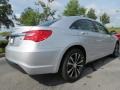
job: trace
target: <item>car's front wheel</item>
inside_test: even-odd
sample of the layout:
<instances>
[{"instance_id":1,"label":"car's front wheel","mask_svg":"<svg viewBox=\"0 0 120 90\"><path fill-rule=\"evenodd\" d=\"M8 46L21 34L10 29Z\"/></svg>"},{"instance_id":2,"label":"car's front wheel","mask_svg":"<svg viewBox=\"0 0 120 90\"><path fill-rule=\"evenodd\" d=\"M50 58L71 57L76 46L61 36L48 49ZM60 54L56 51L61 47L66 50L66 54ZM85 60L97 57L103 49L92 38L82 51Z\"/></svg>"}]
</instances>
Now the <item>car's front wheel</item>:
<instances>
[{"instance_id":1,"label":"car's front wheel","mask_svg":"<svg viewBox=\"0 0 120 90\"><path fill-rule=\"evenodd\" d=\"M69 50L65 55L63 59L63 61L61 69L62 76L65 80L69 82L73 82L79 79L82 73L85 63L85 55L83 51L83 50L76 48Z\"/></svg>"}]
</instances>

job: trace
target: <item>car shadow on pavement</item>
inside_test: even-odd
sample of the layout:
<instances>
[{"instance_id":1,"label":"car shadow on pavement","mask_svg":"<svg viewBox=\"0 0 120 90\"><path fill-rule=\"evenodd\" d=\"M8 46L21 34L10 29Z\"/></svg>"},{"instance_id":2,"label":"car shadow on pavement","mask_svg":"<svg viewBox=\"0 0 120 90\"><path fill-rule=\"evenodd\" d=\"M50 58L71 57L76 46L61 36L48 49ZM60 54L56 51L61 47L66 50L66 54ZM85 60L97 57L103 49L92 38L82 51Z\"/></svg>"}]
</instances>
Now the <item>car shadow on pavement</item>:
<instances>
[{"instance_id":1,"label":"car shadow on pavement","mask_svg":"<svg viewBox=\"0 0 120 90\"><path fill-rule=\"evenodd\" d=\"M114 58L112 58L109 56L102 58L95 61L91 63L89 63L85 66L82 76L79 80L83 78L83 77L92 78L92 76L90 74L100 69L105 69L101 66L103 66L116 59ZM65 82L59 74L46 74L44 75L39 75L31 76L31 78L37 81L41 84L48 86L55 86L60 85L68 82Z\"/></svg>"},{"instance_id":2,"label":"car shadow on pavement","mask_svg":"<svg viewBox=\"0 0 120 90\"><path fill-rule=\"evenodd\" d=\"M100 59L96 60L93 62L89 63L86 65L81 78L85 77L89 78L93 78L92 77L90 74L101 69L105 69L104 68L103 66L107 64L116 59L117 58L113 58L110 56L106 56L108 57L104 57Z\"/></svg>"}]
</instances>

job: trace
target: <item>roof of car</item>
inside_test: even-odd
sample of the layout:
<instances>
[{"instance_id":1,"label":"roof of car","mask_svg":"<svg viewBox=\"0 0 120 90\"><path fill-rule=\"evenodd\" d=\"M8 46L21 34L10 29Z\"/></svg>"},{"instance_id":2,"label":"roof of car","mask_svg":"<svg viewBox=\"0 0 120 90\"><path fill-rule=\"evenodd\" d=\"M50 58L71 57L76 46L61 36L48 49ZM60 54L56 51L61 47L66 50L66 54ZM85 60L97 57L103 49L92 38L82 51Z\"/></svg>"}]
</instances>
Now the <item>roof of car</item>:
<instances>
[{"instance_id":1,"label":"roof of car","mask_svg":"<svg viewBox=\"0 0 120 90\"><path fill-rule=\"evenodd\" d=\"M63 19L68 19L66 18L71 19L86 19L94 21L96 21L96 20L83 16L64 16Z\"/></svg>"},{"instance_id":2,"label":"roof of car","mask_svg":"<svg viewBox=\"0 0 120 90\"><path fill-rule=\"evenodd\" d=\"M55 23L50 26L53 27L60 27L61 29L61 27L65 28L69 28L73 22L75 22L77 20L81 19L85 19L93 21L95 21L95 20L82 16L65 16L63 17Z\"/></svg>"}]
</instances>

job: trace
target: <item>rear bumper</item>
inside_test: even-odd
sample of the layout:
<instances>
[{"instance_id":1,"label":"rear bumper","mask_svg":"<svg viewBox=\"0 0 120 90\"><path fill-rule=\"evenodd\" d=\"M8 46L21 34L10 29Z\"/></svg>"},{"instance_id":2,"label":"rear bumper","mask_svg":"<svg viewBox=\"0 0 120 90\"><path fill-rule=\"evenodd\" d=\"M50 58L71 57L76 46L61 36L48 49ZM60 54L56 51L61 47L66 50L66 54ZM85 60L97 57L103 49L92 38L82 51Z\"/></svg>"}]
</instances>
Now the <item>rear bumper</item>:
<instances>
[{"instance_id":1,"label":"rear bumper","mask_svg":"<svg viewBox=\"0 0 120 90\"><path fill-rule=\"evenodd\" d=\"M6 52L5 56L8 61L14 63L18 65L27 73L31 75L39 74L52 73L56 73L57 71L57 66L56 66L58 62L57 59L59 55L60 50L51 49L47 50L42 50L38 52L26 52L28 51L24 52L19 50L15 50L8 48L6 48Z\"/></svg>"}]
</instances>

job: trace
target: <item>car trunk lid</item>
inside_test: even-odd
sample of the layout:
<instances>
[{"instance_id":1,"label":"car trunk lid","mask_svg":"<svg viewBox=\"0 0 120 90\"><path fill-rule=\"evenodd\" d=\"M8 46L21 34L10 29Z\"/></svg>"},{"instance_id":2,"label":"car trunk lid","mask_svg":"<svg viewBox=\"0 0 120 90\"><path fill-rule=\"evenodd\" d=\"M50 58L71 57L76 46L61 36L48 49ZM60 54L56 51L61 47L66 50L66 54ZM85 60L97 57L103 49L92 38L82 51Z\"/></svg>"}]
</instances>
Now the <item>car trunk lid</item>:
<instances>
[{"instance_id":1,"label":"car trunk lid","mask_svg":"<svg viewBox=\"0 0 120 90\"><path fill-rule=\"evenodd\" d=\"M52 33L47 31L50 31L51 29L47 27L38 27L38 26L23 26L23 27L18 27L14 29L14 31L11 34L10 38L9 38L9 45L12 45L12 46L19 46L22 43L23 40L25 40L26 35L28 35L29 34L32 33L31 36L32 34L35 34L34 37L36 37L36 35L39 35L35 33L39 33L41 35L41 32L44 34L46 34L42 36L44 36ZM29 38L26 39L28 40L31 37L29 36ZM41 31L41 32L38 32L38 31ZM44 32L44 33L43 32ZM47 33L46 32L47 32ZM38 41L38 40L37 41Z\"/></svg>"}]
</instances>

